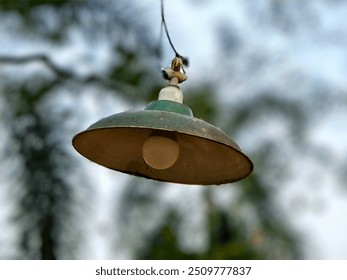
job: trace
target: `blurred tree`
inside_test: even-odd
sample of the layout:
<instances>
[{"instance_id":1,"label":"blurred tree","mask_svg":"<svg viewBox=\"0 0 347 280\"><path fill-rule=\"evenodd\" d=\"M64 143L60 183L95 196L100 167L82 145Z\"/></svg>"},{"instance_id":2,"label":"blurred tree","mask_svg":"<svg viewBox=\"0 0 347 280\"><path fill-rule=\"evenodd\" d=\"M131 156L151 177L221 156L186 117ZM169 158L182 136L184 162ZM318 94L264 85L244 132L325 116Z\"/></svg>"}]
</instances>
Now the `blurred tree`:
<instances>
[{"instance_id":1,"label":"blurred tree","mask_svg":"<svg viewBox=\"0 0 347 280\"><path fill-rule=\"evenodd\" d=\"M84 176L67 147L70 143L72 132L68 120L77 116L75 102L87 89L97 93L95 100L101 100L111 93L116 98L134 106L135 96L139 105L156 98L161 85L158 72L155 67L159 50L145 23L146 19L142 9L127 1L18 1L6 1L0 0L0 22L9 29L0 31L13 41L13 45L26 46L16 51L0 54L1 94L3 123L9 138L6 146L7 160L17 158L17 165L13 167L12 177L18 177L13 184L17 191L12 196L16 203L15 222L19 225L18 252L13 252L13 258L44 259L76 258L81 229L75 226L82 223L81 210L86 208L85 197L76 192L86 192ZM144 259L270 259L301 258L300 243L283 218L273 195L273 183L289 175L290 167L286 159L293 146L283 149L276 139L265 138L259 140L251 154L257 168L252 176L233 187L202 189L192 195L200 197L200 205L188 211L184 204L189 204L191 196L177 198L173 204L167 204L163 202L171 187L165 184L142 179L132 179L122 193L115 218L123 242L114 246L127 246L133 258ZM221 90L218 85L206 85L200 86L191 86L185 99L197 117L216 123L235 135L243 137L260 116L276 119L287 125L291 136L286 140L302 151L307 125L306 105L274 94L275 88L268 92L264 91L233 108L227 103L219 104L212 92ZM206 245L189 248L183 244L185 225L197 219L197 212L202 213L203 219L197 230L206 233ZM235 56L243 49L242 40L235 35L229 37L225 26L221 42L223 58ZM102 45L107 59L93 64L92 51L74 57L75 46L81 42L90 48ZM246 71L255 71L265 58L253 55ZM233 195L222 205L216 197L224 191ZM67 94L72 100L67 107L63 99ZM230 64L230 71L225 71L229 77L235 66ZM68 62L62 58L68 51ZM82 129L74 126L73 131ZM95 57L102 60L102 54Z\"/></svg>"},{"instance_id":2,"label":"blurred tree","mask_svg":"<svg viewBox=\"0 0 347 280\"><path fill-rule=\"evenodd\" d=\"M132 20L126 13L136 13L136 9L120 1L111 5L109 1L25 1L15 2L1 0L0 5L1 21L9 27L14 44L22 43L24 54L0 54L2 107L3 123L8 135L5 164L16 158L19 162L10 175L17 178L12 184L17 189L12 198L16 201L16 212L14 220L18 226L18 252L13 252L11 258L44 259L75 258L81 235L81 229L76 221L82 218L78 213L85 207L78 192L87 192L86 188L77 188L79 184L86 184L67 147L70 143L71 133L65 125L76 107L65 108L58 102L64 102L64 91L70 93L82 92L88 86L94 86L101 94L107 90L118 90L117 94L126 93L123 97L131 101L135 95L139 97L138 90L139 84L145 89L143 93L155 91L158 87L151 79L148 63L155 54L154 46L150 42L141 22ZM59 61L59 53L50 50L50 45L59 50L69 43L71 32L76 28L86 41L105 41L113 54L102 73L93 70L86 74L79 74L75 67L63 66ZM29 46L34 42L40 42L46 50L38 50ZM146 60L142 55L145 49ZM74 102L78 96L72 96ZM71 174L80 174L79 178ZM142 94L141 98L148 98Z\"/></svg>"},{"instance_id":3,"label":"blurred tree","mask_svg":"<svg viewBox=\"0 0 347 280\"><path fill-rule=\"evenodd\" d=\"M17 177L16 199L18 208L14 218L20 226L20 247L23 251L23 255L19 255L14 257L34 259L40 258L47 259L56 259L58 254L57 249L61 248L72 221L72 212L74 201L73 196L75 191L64 175L75 171L70 158L56 131L59 127L59 122L47 115L47 111L40 108L44 104L44 100L52 85L49 81L38 87L31 88L33 82L39 82L39 78L32 74L30 83L26 81L17 88L10 91L5 90L5 100L10 116L7 120L7 130L10 136L7 146L9 155L20 158L20 162L12 175Z\"/></svg>"}]
</instances>

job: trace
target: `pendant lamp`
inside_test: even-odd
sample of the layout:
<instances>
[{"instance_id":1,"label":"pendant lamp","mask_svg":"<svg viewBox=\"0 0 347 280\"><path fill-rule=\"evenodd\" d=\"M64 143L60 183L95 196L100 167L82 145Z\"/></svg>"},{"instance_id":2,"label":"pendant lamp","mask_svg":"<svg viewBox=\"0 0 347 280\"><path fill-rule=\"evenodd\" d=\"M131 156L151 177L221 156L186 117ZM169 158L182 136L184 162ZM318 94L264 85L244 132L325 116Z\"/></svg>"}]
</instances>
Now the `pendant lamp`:
<instances>
[{"instance_id":1,"label":"pendant lamp","mask_svg":"<svg viewBox=\"0 0 347 280\"><path fill-rule=\"evenodd\" d=\"M234 182L247 177L253 170L253 163L241 150L239 146L220 129L200 119L195 118L190 108L183 104L183 94L178 84L186 80L186 76L181 67L182 63L179 57L175 57L170 68L163 68L163 75L170 83L159 92L158 100L150 102L142 111L128 111L112 115L98 121L85 130L74 136L72 143L75 149L86 158L105 167L128 174L166 182L197 185L216 185Z\"/></svg>"}]
</instances>

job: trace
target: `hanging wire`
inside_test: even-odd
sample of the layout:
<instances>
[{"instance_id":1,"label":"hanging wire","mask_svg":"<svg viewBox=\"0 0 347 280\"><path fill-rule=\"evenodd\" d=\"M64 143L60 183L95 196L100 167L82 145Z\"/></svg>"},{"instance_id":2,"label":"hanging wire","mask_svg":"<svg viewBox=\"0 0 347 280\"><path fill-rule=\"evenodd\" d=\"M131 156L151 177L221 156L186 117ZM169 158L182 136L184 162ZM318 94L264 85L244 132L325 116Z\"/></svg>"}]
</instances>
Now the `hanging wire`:
<instances>
[{"instance_id":1,"label":"hanging wire","mask_svg":"<svg viewBox=\"0 0 347 280\"><path fill-rule=\"evenodd\" d=\"M164 0L161 0L161 33L160 38L162 35L162 30L164 26L165 33L167 37L169 43L171 47L174 52L176 57L182 59L183 64L186 66L190 65L189 64L189 59L186 57L184 57L179 54L174 46L170 36L169 33L165 18L164 9Z\"/></svg>"}]
</instances>

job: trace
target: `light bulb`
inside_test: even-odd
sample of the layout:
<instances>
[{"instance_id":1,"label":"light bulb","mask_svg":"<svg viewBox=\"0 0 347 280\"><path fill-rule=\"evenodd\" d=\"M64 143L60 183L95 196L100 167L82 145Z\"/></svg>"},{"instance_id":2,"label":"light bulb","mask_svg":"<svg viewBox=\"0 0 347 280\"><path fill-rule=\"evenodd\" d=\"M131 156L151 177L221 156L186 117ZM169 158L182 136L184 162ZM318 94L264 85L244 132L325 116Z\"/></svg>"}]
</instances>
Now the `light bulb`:
<instances>
[{"instance_id":1,"label":"light bulb","mask_svg":"<svg viewBox=\"0 0 347 280\"><path fill-rule=\"evenodd\" d=\"M178 143L174 140L170 138L159 136L150 136L145 142L142 148L143 157L146 163L150 166L155 169L161 170L166 169L170 167L177 161L179 154L179 147Z\"/></svg>"}]
</instances>

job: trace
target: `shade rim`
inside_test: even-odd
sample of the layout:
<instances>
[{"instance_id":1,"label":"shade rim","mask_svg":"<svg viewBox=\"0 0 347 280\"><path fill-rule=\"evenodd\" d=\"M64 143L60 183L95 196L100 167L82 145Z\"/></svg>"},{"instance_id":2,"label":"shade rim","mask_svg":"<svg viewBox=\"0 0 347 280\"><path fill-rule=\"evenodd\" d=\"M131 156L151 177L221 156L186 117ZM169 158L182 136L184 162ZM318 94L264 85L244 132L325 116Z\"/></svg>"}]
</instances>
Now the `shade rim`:
<instances>
[{"instance_id":1,"label":"shade rim","mask_svg":"<svg viewBox=\"0 0 347 280\"><path fill-rule=\"evenodd\" d=\"M248 156L244 154L239 146L226 134L218 128L202 120L192 117L172 112L149 110L141 111L129 111L116 114L109 116L98 121L85 130L75 135L72 141L73 146L81 155L98 164L117 171L124 173L160 181L191 185L217 185L235 182L240 180L248 176L253 171L254 167L252 162ZM92 158L82 151L79 143L83 139L80 137L89 138L92 134L109 133L104 130L114 131L118 129L145 130L172 132L189 137L197 138L206 141L220 145L222 145L228 149L232 149L232 153L236 153L242 162L243 170L240 175L227 178L221 178L212 182L202 182L200 181L188 182L183 179L168 180L161 178L155 178L147 174L123 168L114 168L103 164Z\"/></svg>"}]
</instances>

